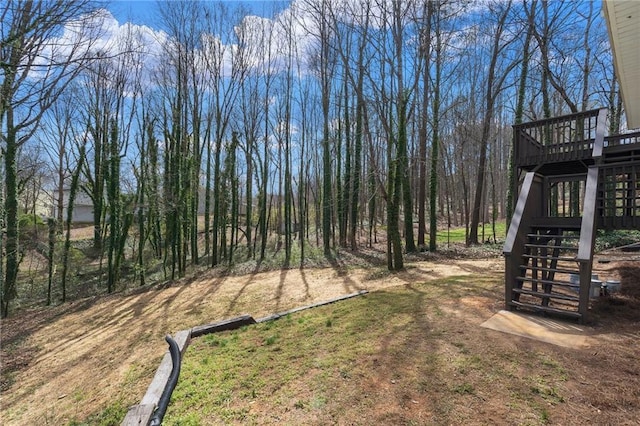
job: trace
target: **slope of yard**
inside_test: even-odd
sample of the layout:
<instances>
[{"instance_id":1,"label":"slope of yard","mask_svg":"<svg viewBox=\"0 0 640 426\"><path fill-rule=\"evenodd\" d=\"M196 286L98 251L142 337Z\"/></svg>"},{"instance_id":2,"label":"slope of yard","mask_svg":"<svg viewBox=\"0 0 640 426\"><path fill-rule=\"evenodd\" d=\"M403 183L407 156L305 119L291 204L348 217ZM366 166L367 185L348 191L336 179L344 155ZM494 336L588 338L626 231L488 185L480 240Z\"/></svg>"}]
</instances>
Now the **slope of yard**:
<instances>
[{"instance_id":1,"label":"slope of yard","mask_svg":"<svg viewBox=\"0 0 640 426\"><path fill-rule=\"evenodd\" d=\"M53 308L26 312L2 322L2 393L0 423L4 425L49 424L118 424L129 406L140 401L165 350L164 334L248 312L257 317L364 289L385 292L372 294L355 303L365 304L365 312L388 315L384 320L343 317L347 304L324 308L314 317L301 317L312 329L356 336L372 335L375 340L362 349L356 345L345 353L328 344L331 335L303 342L298 317L290 319L295 328L280 332L268 346L263 329L245 330L257 352L273 356L274 368L283 363L274 349L292 340L301 343L300 358L286 360L294 373L276 389L267 376L262 385L244 399L237 394L219 400L219 405L245 410L244 419L232 414L223 420L238 423L364 423L399 421L418 423L495 422L519 406L523 417L510 417L510 422L541 422L552 419L568 425L580 419L629 423L640 417L639 390L638 295L603 305L591 348L580 350L568 350L479 328L479 324L502 307L502 258L480 260L420 261L409 263L406 271L392 275L380 267L297 269L233 276L204 275L173 284L131 294L85 299ZM167 422L176 422L199 408L170 406ZM207 416L200 419L201 425L223 421L214 402L207 402ZM212 345L203 339L187 351L185 362L197 361L198 345ZM316 352L305 358L310 344ZM344 372L333 368L338 363L345 366ZM326 375L325 383L314 379ZM617 268L616 262L605 267Z\"/></svg>"},{"instance_id":2,"label":"slope of yard","mask_svg":"<svg viewBox=\"0 0 640 426\"><path fill-rule=\"evenodd\" d=\"M640 369L637 361L640 354L638 300L634 298L632 282L640 277L626 269L620 271L629 291L615 298L602 298L593 305L596 312L609 314L600 326L589 329L588 348L569 349L520 338L478 327L496 308L496 273L449 277L427 282L422 281L377 291L362 297L288 316L276 322L257 325L195 339L186 353L180 380L165 418L166 425L195 424L347 424L351 425L390 424L414 425L423 424L635 424L640 417Z\"/></svg>"},{"instance_id":3,"label":"slope of yard","mask_svg":"<svg viewBox=\"0 0 640 426\"><path fill-rule=\"evenodd\" d=\"M52 308L23 313L2 322L2 410L0 414L0 424L63 424L105 411L124 414L128 406L138 402L144 393L166 348L164 334L248 312L257 317L364 289L373 290L419 281L433 280L450 275L469 275L481 270L499 271L503 266L500 258L489 261L460 261L455 264L415 263L402 273L390 274L381 268L351 268L295 269L238 276L203 275L168 286L128 295L121 294L85 299Z\"/></svg>"}]
</instances>

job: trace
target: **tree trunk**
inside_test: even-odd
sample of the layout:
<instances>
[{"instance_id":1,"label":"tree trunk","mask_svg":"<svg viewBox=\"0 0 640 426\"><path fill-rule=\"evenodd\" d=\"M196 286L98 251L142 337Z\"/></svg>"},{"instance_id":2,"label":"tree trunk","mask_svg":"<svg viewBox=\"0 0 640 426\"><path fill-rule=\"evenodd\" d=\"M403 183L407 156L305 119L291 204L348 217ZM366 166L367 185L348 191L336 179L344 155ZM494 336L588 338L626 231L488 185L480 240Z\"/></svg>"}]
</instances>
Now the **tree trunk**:
<instances>
[{"instance_id":1,"label":"tree trunk","mask_svg":"<svg viewBox=\"0 0 640 426\"><path fill-rule=\"evenodd\" d=\"M358 246L356 235L359 205L360 191L360 185L362 169L362 150L363 128L363 111L365 104L363 93L363 77L362 64L360 64L358 74L358 84L356 98L356 118L354 148L353 170L351 178L352 187L350 213L350 221L349 242L352 250L356 250Z\"/></svg>"},{"instance_id":2,"label":"tree trunk","mask_svg":"<svg viewBox=\"0 0 640 426\"><path fill-rule=\"evenodd\" d=\"M63 248L62 263L61 289L62 291L62 302L66 302L66 296L67 280L69 265L69 254L71 246L71 242L70 238L74 204L79 184L79 177L82 166L85 159L85 145L84 142L80 149L77 167L72 176L69 192L66 223L66 229L65 240Z\"/></svg>"},{"instance_id":3,"label":"tree trunk","mask_svg":"<svg viewBox=\"0 0 640 426\"><path fill-rule=\"evenodd\" d=\"M523 54L521 71L519 81L517 100L514 122L515 125L521 124L523 120L525 99L526 95L526 84L528 77L530 54L530 45L533 33L533 22L529 21L527 28L527 32L523 48ZM517 190L517 179L515 167L514 150L515 137L510 147L509 154L508 182L507 183L507 198L506 213L507 227L510 223L514 205L514 200ZM536 1L534 0L531 6L531 14L535 13L535 5Z\"/></svg>"},{"instance_id":4,"label":"tree trunk","mask_svg":"<svg viewBox=\"0 0 640 426\"><path fill-rule=\"evenodd\" d=\"M246 155L245 159L247 166L245 190L245 228L247 244L247 259L251 259L254 257L252 240L253 212L253 160L253 153L254 147L253 134L251 135L246 135Z\"/></svg>"},{"instance_id":5,"label":"tree trunk","mask_svg":"<svg viewBox=\"0 0 640 426\"><path fill-rule=\"evenodd\" d=\"M119 271L116 267L117 262L115 257L120 240L120 215L121 211L120 196L120 156L117 135L117 124L112 122L111 137L109 149L109 172L107 177L108 187L109 217L109 237L108 258L107 285L108 293L112 293L114 290L119 277Z\"/></svg>"},{"instance_id":6,"label":"tree trunk","mask_svg":"<svg viewBox=\"0 0 640 426\"><path fill-rule=\"evenodd\" d=\"M478 244L478 228L480 221L480 212L482 205L486 171L487 150L488 146L490 133L494 112L496 95L502 90L502 86L508 70L504 70L500 77L496 77L498 58L505 45L501 45L504 27L511 4L510 2L505 5L498 18L498 22L493 36L491 56L485 90L485 113L482 122L482 127L477 178L477 184L472 211L469 240L469 244ZM513 62L509 68L515 66L516 62Z\"/></svg>"},{"instance_id":7,"label":"tree trunk","mask_svg":"<svg viewBox=\"0 0 640 426\"><path fill-rule=\"evenodd\" d=\"M408 100L405 93L401 95L398 122L398 134L397 147L398 153L396 177L400 182L401 188L397 188L402 191L402 197L404 220L404 229L406 249L407 253L416 251L413 229L413 203L411 191L409 168L407 152L407 133L406 129L407 107ZM399 255L403 256L401 250Z\"/></svg>"},{"instance_id":8,"label":"tree trunk","mask_svg":"<svg viewBox=\"0 0 640 426\"><path fill-rule=\"evenodd\" d=\"M433 11L433 2L429 1L425 3L426 12L425 25L421 32L421 48L420 52L423 63L423 73L422 78L423 82L422 105L422 109L423 113L420 122L418 140L419 141L418 154L418 246L425 247L426 221L426 205L427 159L428 121L428 109L430 89L430 81L431 31Z\"/></svg>"},{"instance_id":9,"label":"tree trunk","mask_svg":"<svg viewBox=\"0 0 640 426\"><path fill-rule=\"evenodd\" d=\"M204 219L205 249L205 256L211 254L211 226L210 222L211 218L210 216L211 212L211 164L212 160L211 155L211 142L209 138L211 133L211 118L208 119L207 129L205 133L206 151L205 183Z\"/></svg>"},{"instance_id":10,"label":"tree trunk","mask_svg":"<svg viewBox=\"0 0 640 426\"><path fill-rule=\"evenodd\" d=\"M213 196L214 200L213 207L212 246L212 254L211 265L216 266L219 262L218 239L219 233L221 232L220 227L220 217L221 211L220 207L221 187L221 178L220 161L222 146L222 135L218 134L216 137L214 157L214 191Z\"/></svg>"},{"instance_id":11,"label":"tree trunk","mask_svg":"<svg viewBox=\"0 0 640 426\"><path fill-rule=\"evenodd\" d=\"M431 160L430 191L429 199L430 203L430 221L429 244L429 250L434 252L437 248L437 218L436 205L438 184L439 146L440 142L439 138L440 124L440 86L442 58L442 47L440 27L440 11L435 12L436 26L436 40L435 79L433 93L433 119Z\"/></svg>"},{"instance_id":12,"label":"tree trunk","mask_svg":"<svg viewBox=\"0 0 640 426\"><path fill-rule=\"evenodd\" d=\"M17 174L16 161L17 147L16 132L13 126L13 112L9 110L7 114L5 148L4 156L5 164L5 179L6 191L5 202L6 224L6 265L4 285L2 290L1 311L2 318L7 318L9 311L9 304L17 295L16 282L19 262L18 251L18 211L17 188Z\"/></svg>"}]
</instances>

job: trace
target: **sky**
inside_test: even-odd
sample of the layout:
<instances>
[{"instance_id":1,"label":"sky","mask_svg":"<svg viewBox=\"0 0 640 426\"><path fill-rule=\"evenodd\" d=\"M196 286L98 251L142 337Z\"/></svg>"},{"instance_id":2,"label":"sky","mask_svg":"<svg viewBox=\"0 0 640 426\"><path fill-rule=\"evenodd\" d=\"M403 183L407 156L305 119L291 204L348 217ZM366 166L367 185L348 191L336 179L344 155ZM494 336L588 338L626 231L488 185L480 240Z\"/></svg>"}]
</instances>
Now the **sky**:
<instances>
[{"instance_id":1,"label":"sky","mask_svg":"<svg viewBox=\"0 0 640 426\"><path fill-rule=\"evenodd\" d=\"M105 0L103 4L108 14L103 15L102 34L95 48L100 50L117 51L118 47L132 30L141 37L143 50L151 55L144 62L146 68L152 69L163 56L163 44L167 39L166 28L161 15L163 4L178 0ZM238 8L239 15L235 15L233 19L243 16L242 22L254 27L254 24L262 27L267 31L272 31L274 43L270 47L272 51L272 64L284 64L286 54L278 40L282 37L288 37L285 33L286 23L293 13L296 17L292 29L296 41L294 49L301 58L315 38L309 32L314 25L308 21L308 13L299 7L305 4L305 0L199 0L210 5L224 4L231 17L234 15L234 8ZM264 39L253 35L249 44L263 45ZM231 62L225 61L222 68L230 72ZM222 42L226 45L225 34L215 33L214 38L222 37ZM260 65L262 57L256 59L254 66ZM240 21L228 23L239 26Z\"/></svg>"},{"instance_id":2,"label":"sky","mask_svg":"<svg viewBox=\"0 0 640 426\"><path fill-rule=\"evenodd\" d=\"M146 25L150 27L155 27L154 21L157 19L157 2L154 0L143 0L125 1L119 0L110 2L107 6L108 9L120 24L127 22L139 25Z\"/></svg>"},{"instance_id":3,"label":"sky","mask_svg":"<svg viewBox=\"0 0 640 426\"><path fill-rule=\"evenodd\" d=\"M158 20L159 0L111 0L106 7L112 14L120 24L128 22L138 25L145 25L155 29L159 28ZM290 1L263 1L259 0L251 1L229 0L223 0L229 6L235 5L242 6L250 10L252 14L264 17L273 14L274 9L280 11L287 7Z\"/></svg>"}]
</instances>

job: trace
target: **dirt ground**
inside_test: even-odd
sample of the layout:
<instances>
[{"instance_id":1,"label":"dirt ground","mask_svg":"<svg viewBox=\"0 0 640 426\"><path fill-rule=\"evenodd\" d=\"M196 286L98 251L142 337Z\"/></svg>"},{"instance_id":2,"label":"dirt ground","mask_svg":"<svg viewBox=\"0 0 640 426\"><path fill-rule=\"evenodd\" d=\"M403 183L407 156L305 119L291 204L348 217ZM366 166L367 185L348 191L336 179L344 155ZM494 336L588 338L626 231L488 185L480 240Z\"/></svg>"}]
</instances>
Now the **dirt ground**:
<instances>
[{"instance_id":1,"label":"dirt ground","mask_svg":"<svg viewBox=\"0 0 640 426\"><path fill-rule=\"evenodd\" d=\"M504 265L501 258L478 260L418 261L409 264L407 270L396 274L357 268L294 269L237 276L202 275L197 278L133 293L85 299L53 308L26 312L2 322L2 369L11 373L2 375L0 425L65 424L75 419L81 420L118 401L127 406L137 403L142 397L166 348L163 337L179 330L247 313L258 317L365 289L371 291L452 276L487 274L496 275L496 288L491 297L464 299L455 309L464 322L478 325L503 307L501 274ZM640 264L611 262L598 265L598 272L603 276L623 278L623 282L638 284L625 287L639 294L623 294L615 303L603 301L593 308L597 321L591 327L597 343L579 353L557 349L562 356L575 358L575 378L569 384L584 399L571 403L595 407L594 401L603 401L621 410L628 405L631 415L638 414L639 389L630 387L625 395L606 395L606 384L621 383L637 384L640 380L640 303ZM586 370L582 363L602 363L602 377L584 376ZM468 337L491 354L495 346L482 341L486 334L468 333ZM504 343L520 338L493 331L491 338ZM525 344L533 350L542 343L532 341ZM616 398L629 402L617 407ZM631 416L628 424L639 424ZM569 415L564 424L573 424ZM595 416L601 410L594 407Z\"/></svg>"}]
</instances>

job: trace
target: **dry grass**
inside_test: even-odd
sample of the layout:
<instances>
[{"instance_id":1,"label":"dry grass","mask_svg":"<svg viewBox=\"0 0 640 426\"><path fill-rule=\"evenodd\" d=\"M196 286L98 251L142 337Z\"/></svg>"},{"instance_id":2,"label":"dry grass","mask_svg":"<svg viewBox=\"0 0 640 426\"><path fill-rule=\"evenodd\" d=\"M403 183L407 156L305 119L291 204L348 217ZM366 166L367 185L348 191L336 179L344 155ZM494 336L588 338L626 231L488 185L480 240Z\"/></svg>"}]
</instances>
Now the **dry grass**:
<instances>
[{"instance_id":1,"label":"dry grass","mask_svg":"<svg viewBox=\"0 0 640 426\"><path fill-rule=\"evenodd\" d=\"M560 424L633 424L640 415L640 347L638 331L640 306L634 289L640 282L637 264L610 263L600 274L621 275L624 293L617 298L603 299L593 307L597 317L592 332L596 343L587 349L571 350L479 328L479 324L502 307L502 259L414 261L402 273L390 274L381 267L346 267L286 270L225 277L210 271L180 282L133 293L90 298L47 309L28 311L2 322L2 407L0 421L2 425L51 424L117 424L127 406L140 401L166 348L164 334L248 312L257 317L364 289L377 292L361 300L323 308L303 319L308 331L323 331L304 340L298 317L292 317L289 331L247 330L244 335L253 337L241 343L270 356L277 367L286 342L300 344L299 356L285 361L299 375L286 379L278 390L267 380L251 399L222 399L221 406L244 408L247 421L259 423L312 424L442 424L493 423L532 424L550 422ZM217 418L213 402L199 424L221 421L244 423L236 417ZM344 343L338 347L325 343L351 334L362 337L362 348ZM383 322L366 315L390 312ZM357 322L349 311L364 311ZM347 303L364 303L361 310ZM270 367L269 358L259 364ZM191 410L173 412L183 416Z\"/></svg>"},{"instance_id":2,"label":"dry grass","mask_svg":"<svg viewBox=\"0 0 640 426\"><path fill-rule=\"evenodd\" d=\"M123 409L139 401L150 381L166 346L163 340L164 334L249 312L257 317L354 292L360 289L376 290L418 281L433 280L450 275L469 275L480 269L500 270L502 262L497 259L492 261L460 261L453 264L422 262L410 265L406 272L390 274L382 269L346 268L295 269L235 276L222 276L211 270L172 284L131 293L89 298L51 308L23 312L2 322L2 409L0 413L0 423L4 425L47 424L65 424L74 420L81 420L114 407Z\"/></svg>"}]
</instances>

